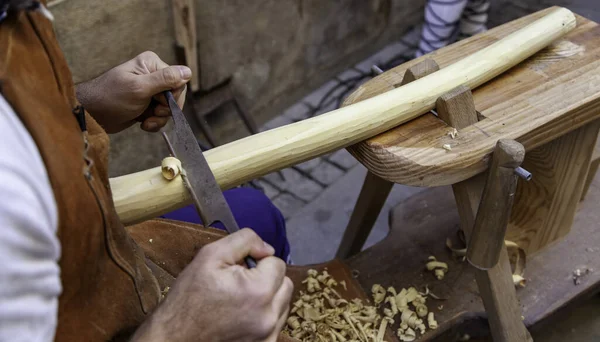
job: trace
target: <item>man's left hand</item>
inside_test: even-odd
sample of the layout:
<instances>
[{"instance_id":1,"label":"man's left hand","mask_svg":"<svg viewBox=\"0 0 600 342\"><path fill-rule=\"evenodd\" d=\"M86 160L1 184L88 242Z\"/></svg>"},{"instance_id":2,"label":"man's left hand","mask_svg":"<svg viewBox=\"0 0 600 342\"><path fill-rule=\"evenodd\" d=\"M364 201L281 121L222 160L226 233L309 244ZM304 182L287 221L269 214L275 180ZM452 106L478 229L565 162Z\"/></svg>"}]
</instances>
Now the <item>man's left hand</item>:
<instances>
[{"instance_id":1,"label":"man's left hand","mask_svg":"<svg viewBox=\"0 0 600 342\"><path fill-rule=\"evenodd\" d=\"M76 90L78 99L86 109L104 128L109 133L116 133L134 124L139 116L144 118L140 128L150 132L155 132L161 129L168 121L171 114L163 93L167 90L171 90L181 109L185 100L186 84L192 77L191 70L185 66L170 66L163 62L154 52L145 52L132 59L112 69L93 80L78 84Z\"/></svg>"}]
</instances>

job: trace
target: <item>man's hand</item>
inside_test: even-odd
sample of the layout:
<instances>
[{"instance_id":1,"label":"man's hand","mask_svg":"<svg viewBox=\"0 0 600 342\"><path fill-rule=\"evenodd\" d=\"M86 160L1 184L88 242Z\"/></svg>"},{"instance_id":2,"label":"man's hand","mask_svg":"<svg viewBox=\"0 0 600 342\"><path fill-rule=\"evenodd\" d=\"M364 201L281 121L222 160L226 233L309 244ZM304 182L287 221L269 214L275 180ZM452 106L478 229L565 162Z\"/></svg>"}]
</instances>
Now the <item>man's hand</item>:
<instances>
[{"instance_id":1,"label":"man's hand","mask_svg":"<svg viewBox=\"0 0 600 342\"><path fill-rule=\"evenodd\" d=\"M285 264L281 259L273 257L274 249L262 241L252 230L243 229L202 248L191 263L181 273L165 299L152 315L137 331L132 341L275 341L287 318L293 287L291 280L285 276ZM255 269L247 269L243 264L243 258L249 255L258 261Z\"/></svg>"},{"instance_id":2,"label":"man's hand","mask_svg":"<svg viewBox=\"0 0 600 342\"><path fill-rule=\"evenodd\" d=\"M109 133L116 133L134 124L137 118L143 115L145 119L141 124L141 128L150 132L156 132L166 124L171 113L162 91L171 90L181 109L185 100L186 84L192 77L190 68L183 66L170 66L165 63L153 52L144 52L133 59L112 69L93 80L76 85L77 98L88 111L104 128Z\"/></svg>"}]
</instances>

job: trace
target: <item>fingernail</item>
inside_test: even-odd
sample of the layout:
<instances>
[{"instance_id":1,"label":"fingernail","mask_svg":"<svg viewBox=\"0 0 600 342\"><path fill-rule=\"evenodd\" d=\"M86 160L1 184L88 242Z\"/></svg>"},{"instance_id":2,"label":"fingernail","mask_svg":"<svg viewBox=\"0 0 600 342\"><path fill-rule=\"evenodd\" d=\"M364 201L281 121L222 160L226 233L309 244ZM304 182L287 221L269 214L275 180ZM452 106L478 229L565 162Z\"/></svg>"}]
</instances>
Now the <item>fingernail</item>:
<instances>
[{"instance_id":1,"label":"fingernail","mask_svg":"<svg viewBox=\"0 0 600 342\"><path fill-rule=\"evenodd\" d=\"M192 75L192 73L191 69L185 66L179 66L179 68L182 78L188 80L186 79L190 79Z\"/></svg>"},{"instance_id":2,"label":"fingernail","mask_svg":"<svg viewBox=\"0 0 600 342\"><path fill-rule=\"evenodd\" d=\"M160 108L159 110L158 108L157 115L160 116L167 116L171 113L170 112L168 109L164 108Z\"/></svg>"},{"instance_id":3,"label":"fingernail","mask_svg":"<svg viewBox=\"0 0 600 342\"><path fill-rule=\"evenodd\" d=\"M267 250L269 254L273 254L275 253L275 249L269 244L263 241L265 249L266 249L266 252Z\"/></svg>"},{"instance_id":4,"label":"fingernail","mask_svg":"<svg viewBox=\"0 0 600 342\"><path fill-rule=\"evenodd\" d=\"M154 130L158 127L157 123L153 122L148 122L146 126L148 130Z\"/></svg>"}]
</instances>

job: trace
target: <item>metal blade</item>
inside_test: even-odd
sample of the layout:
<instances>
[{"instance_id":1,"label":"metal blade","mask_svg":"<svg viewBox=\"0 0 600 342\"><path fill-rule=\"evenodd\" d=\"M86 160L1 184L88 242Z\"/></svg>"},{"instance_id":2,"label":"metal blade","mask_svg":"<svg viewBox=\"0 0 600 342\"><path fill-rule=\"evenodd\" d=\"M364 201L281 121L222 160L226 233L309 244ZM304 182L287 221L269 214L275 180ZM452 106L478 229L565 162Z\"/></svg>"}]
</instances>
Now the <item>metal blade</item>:
<instances>
[{"instance_id":1,"label":"metal blade","mask_svg":"<svg viewBox=\"0 0 600 342\"><path fill-rule=\"evenodd\" d=\"M209 166L191 129L183 113L177 104L171 92L166 90L165 95L173 117L174 129L168 133L162 133L171 153L181 161L183 170L182 175L185 184L189 191L198 212L205 226L211 226L217 222L221 222L229 234L239 231L238 225ZM249 256L244 259L249 268L256 267L256 262Z\"/></svg>"},{"instance_id":2,"label":"metal blade","mask_svg":"<svg viewBox=\"0 0 600 342\"><path fill-rule=\"evenodd\" d=\"M174 124L174 129L170 132L166 134L172 154L181 161L182 165L184 171L182 175L187 187L203 221L206 226L210 226L216 222L221 222L229 233L237 232L239 228L217 182L183 113L177 104L171 92L167 91L165 95L172 113Z\"/></svg>"}]
</instances>

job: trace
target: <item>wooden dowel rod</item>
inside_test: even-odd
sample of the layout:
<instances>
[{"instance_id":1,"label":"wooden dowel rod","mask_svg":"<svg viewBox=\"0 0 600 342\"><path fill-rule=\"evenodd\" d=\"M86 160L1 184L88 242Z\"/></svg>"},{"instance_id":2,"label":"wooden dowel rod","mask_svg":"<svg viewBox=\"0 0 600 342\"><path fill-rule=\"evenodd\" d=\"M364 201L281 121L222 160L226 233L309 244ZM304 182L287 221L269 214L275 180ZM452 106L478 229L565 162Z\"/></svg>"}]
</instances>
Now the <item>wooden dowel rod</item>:
<instances>
[{"instance_id":1,"label":"wooden dowel rod","mask_svg":"<svg viewBox=\"0 0 600 342\"><path fill-rule=\"evenodd\" d=\"M576 26L576 20L572 12L563 8L558 8L545 16L489 46L455 63L432 74L391 91L346 107L315 117L248 137L210 150L205 153L208 162L218 182L224 190L252 179L348 146L376 135L410 120L434 108L437 98L454 88L463 85L473 89L517 64L564 35ZM154 217L189 203L187 191L179 178L169 182L162 179L160 167L112 179L111 183L116 209L123 223L128 224Z\"/></svg>"}]
</instances>

